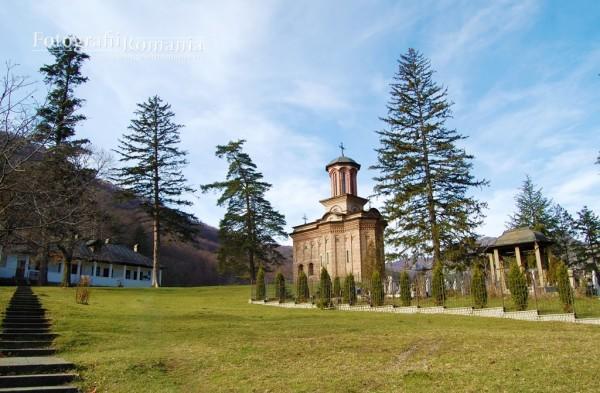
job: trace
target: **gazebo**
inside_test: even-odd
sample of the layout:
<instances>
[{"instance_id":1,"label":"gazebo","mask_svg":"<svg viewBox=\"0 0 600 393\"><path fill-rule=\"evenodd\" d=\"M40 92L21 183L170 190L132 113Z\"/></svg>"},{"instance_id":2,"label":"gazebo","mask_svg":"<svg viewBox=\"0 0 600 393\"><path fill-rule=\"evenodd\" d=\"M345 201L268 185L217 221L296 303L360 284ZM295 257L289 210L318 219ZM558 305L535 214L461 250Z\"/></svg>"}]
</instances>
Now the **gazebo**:
<instances>
[{"instance_id":1,"label":"gazebo","mask_svg":"<svg viewBox=\"0 0 600 393\"><path fill-rule=\"evenodd\" d=\"M538 280L540 287L545 287L544 266L547 266L547 260L546 246L554 243L541 232L532 230L525 227L506 231L498 238L492 244L488 245L485 252L488 254L490 266L491 277L494 282L500 281L502 286L502 290L505 290L504 266L502 265L504 256L514 256L518 265L522 269L526 269L522 257L522 252L533 251L535 256Z\"/></svg>"}]
</instances>

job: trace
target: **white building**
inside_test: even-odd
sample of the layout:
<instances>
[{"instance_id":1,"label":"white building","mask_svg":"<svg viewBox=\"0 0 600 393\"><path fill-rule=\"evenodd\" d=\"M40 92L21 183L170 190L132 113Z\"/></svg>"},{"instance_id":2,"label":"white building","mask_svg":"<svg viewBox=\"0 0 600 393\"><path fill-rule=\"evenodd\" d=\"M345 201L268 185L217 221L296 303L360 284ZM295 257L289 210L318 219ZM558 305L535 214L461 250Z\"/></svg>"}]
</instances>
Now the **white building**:
<instances>
[{"instance_id":1,"label":"white building","mask_svg":"<svg viewBox=\"0 0 600 393\"><path fill-rule=\"evenodd\" d=\"M89 276L91 285L98 286L151 287L152 263L151 259L137 252L137 247L132 248L122 245L110 243L110 238L104 242L98 241L81 242L74 252L71 267L71 282L77 284L82 276ZM9 281L17 281L24 280L31 283L37 282L40 274L39 267L24 247L17 247L0 251L0 278ZM61 282L65 265L60 253L53 253L49 263L47 276L49 284L57 284ZM162 283L162 269L159 275L159 283Z\"/></svg>"}]
</instances>

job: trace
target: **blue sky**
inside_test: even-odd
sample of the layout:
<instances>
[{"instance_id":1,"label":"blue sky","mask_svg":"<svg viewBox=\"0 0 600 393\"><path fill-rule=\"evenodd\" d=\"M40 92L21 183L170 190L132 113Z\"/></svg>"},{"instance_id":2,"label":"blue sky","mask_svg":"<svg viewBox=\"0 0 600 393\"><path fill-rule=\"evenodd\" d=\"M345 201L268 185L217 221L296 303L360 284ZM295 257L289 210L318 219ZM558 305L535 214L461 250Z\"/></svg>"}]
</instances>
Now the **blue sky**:
<instances>
[{"instance_id":1,"label":"blue sky","mask_svg":"<svg viewBox=\"0 0 600 393\"><path fill-rule=\"evenodd\" d=\"M437 81L448 87L449 97L455 102L452 126L468 137L463 146L475 156L474 172L490 181L490 187L475 193L490 204L481 234L500 235L513 208L513 196L527 173L546 193L573 213L586 204L600 213L600 166L593 165L600 146L600 5L597 1L435 1L371 2L261 1L220 2L24 1L6 1L0 9L1 60L20 64L19 72L39 80L38 68L51 58L34 45L34 36L75 35L99 37L109 34L136 39L190 37L202 43L202 51L190 56L149 59L137 53L93 52L83 71L90 79L77 93L87 100L83 111L88 118L80 127L80 136L89 138L100 149L111 150L128 125L136 104L157 93L172 105L177 121L185 125L181 136L191 162L185 173L193 186L222 179L227 167L214 156L214 146L238 138L248 139L247 149L273 188L269 196L276 208L286 216L289 226L300 224L305 213L312 220L323 213L319 200L328 196L329 188L324 165L340 153L337 147L342 140L347 147L346 154L364 165L359 175L359 195L370 195L374 173L367 168L375 162L376 130L383 126L378 117L385 115L389 81L395 73L399 55L414 46L431 59ZM216 226L223 212L215 206L215 195L191 196L195 204L191 210L203 221ZM40 83L38 92L42 97L45 87Z\"/></svg>"}]
</instances>

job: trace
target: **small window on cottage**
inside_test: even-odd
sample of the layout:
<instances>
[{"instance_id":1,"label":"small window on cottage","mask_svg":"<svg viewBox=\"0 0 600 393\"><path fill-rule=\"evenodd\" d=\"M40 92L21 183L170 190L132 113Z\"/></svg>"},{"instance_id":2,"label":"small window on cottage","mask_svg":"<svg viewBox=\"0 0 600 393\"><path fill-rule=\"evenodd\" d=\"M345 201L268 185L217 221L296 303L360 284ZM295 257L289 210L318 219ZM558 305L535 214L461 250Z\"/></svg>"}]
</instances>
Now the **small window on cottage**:
<instances>
[{"instance_id":1,"label":"small window on cottage","mask_svg":"<svg viewBox=\"0 0 600 393\"><path fill-rule=\"evenodd\" d=\"M106 266L103 270L103 277L109 277L109 268L107 267Z\"/></svg>"},{"instance_id":2,"label":"small window on cottage","mask_svg":"<svg viewBox=\"0 0 600 393\"><path fill-rule=\"evenodd\" d=\"M314 267L313 263L309 263L308 268L308 275L311 276L314 274Z\"/></svg>"},{"instance_id":3,"label":"small window on cottage","mask_svg":"<svg viewBox=\"0 0 600 393\"><path fill-rule=\"evenodd\" d=\"M100 275L101 270L100 266L97 266L96 269L95 276L99 277Z\"/></svg>"},{"instance_id":4,"label":"small window on cottage","mask_svg":"<svg viewBox=\"0 0 600 393\"><path fill-rule=\"evenodd\" d=\"M71 263L71 274L77 274L78 266L77 264L73 263ZM60 271L60 266L59 269Z\"/></svg>"},{"instance_id":5,"label":"small window on cottage","mask_svg":"<svg viewBox=\"0 0 600 393\"><path fill-rule=\"evenodd\" d=\"M125 279L130 279L131 275L131 271L130 270L126 270L125 275Z\"/></svg>"},{"instance_id":6,"label":"small window on cottage","mask_svg":"<svg viewBox=\"0 0 600 393\"><path fill-rule=\"evenodd\" d=\"M134 271L133 274L133 280L137 280L138 279L137 275L137 271Z\"/></svg>"}]
</instances>

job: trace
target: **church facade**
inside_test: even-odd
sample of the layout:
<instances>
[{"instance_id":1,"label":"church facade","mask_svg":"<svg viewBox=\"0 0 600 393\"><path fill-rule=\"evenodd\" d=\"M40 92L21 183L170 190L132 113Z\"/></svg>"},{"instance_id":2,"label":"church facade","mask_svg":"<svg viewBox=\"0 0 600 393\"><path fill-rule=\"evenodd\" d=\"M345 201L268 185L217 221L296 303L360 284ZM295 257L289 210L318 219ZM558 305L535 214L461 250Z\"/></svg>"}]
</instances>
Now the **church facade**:
<instances>
[{"instance_id":1,"label":"church facade","mask_svg":"<svg viewBox=\"0 0 600 393\"><path fill-rule=\"evenodd\" d=\"M301 270L306 273L310 281L318 281L322 266L326 269L332 278L338 277L342 278L352 272L356 281L370 280L373 269L377 267L383 268L383 233L386 223L377 209L371 208L366 211L365 206L368 200L358 196L357 175L361 166L355 161L343 155L343 150L342 155L328 164L325 168L329 175L331 190L331 197L320 201L325 210L324 215L315 221L295 226L291 235L293 242L293 268L295 282Z\"/></svg>"}]
</instances>

